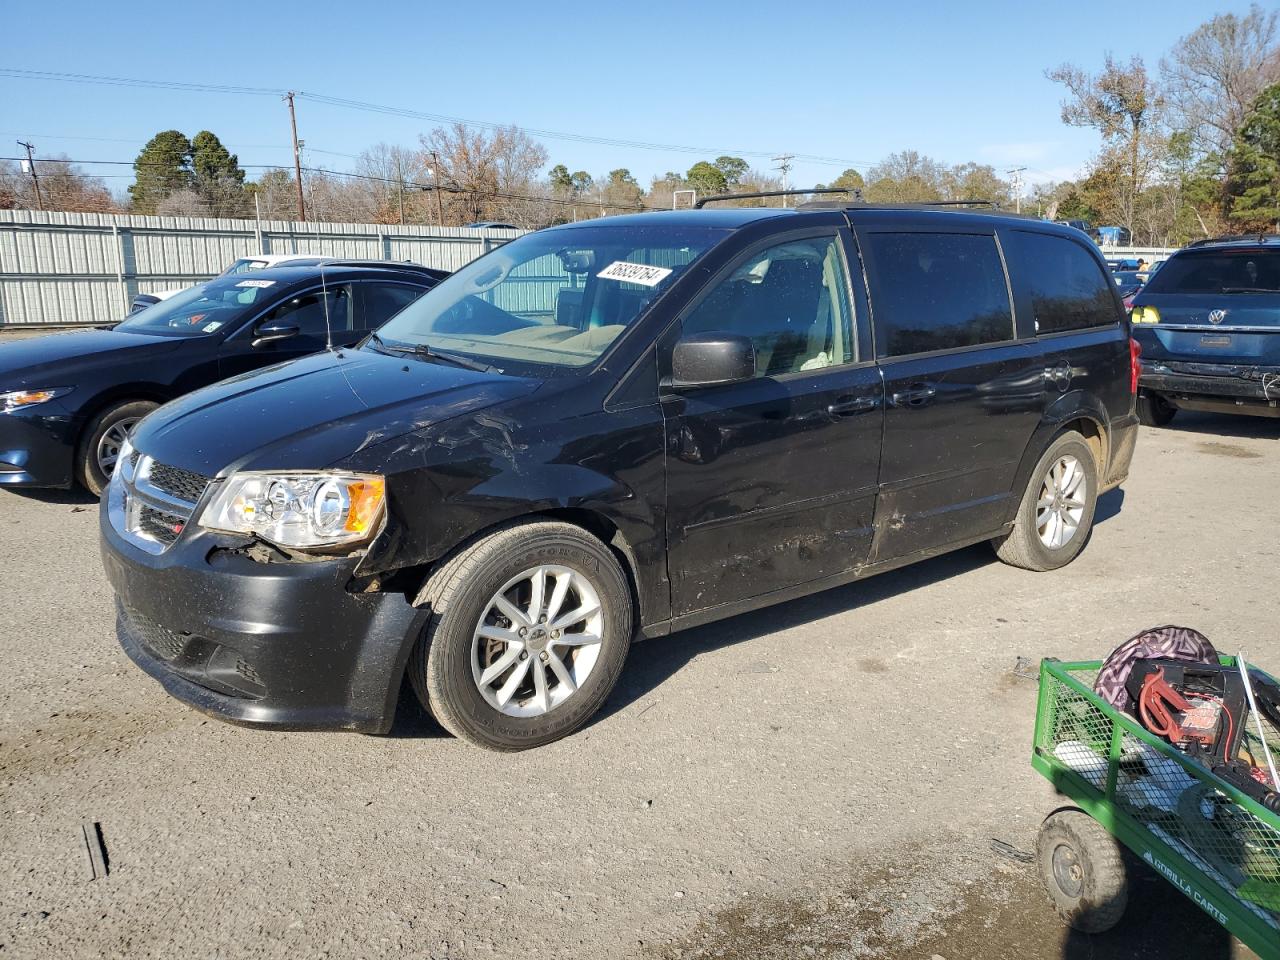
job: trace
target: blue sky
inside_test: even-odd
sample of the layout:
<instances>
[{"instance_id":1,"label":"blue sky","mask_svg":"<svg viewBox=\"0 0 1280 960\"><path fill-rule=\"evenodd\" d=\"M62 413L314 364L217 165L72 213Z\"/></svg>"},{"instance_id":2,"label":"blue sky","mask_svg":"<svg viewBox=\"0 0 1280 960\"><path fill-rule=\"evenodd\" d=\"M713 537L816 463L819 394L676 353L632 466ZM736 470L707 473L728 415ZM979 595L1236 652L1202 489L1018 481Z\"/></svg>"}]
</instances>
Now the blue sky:
<instances>
[{"instance_id":1,"label":"blue sky","mask_svg":"<svg viewBox=\"0 0 1280 960\"><path fill-rule=\"evenodd\" d=\"M641 180L726 152L803 153L839 162L796 161L791 182L800 186L833 179L845 165L865 169L889 153L909 147L944 161L1026 166L1032 181L1072 177L1097 149L1096 135L1060 123L1060 90L1042 76L1045 69L1068 60L1095 69L1109 50L1122 59L1139 52L1152 70L1174 42L1216 12L1245 12L1248 4L1164 0L1158 5L1075 2L785 2L593 4L518 3L262 3L243 5L132 2L125 7L77 0L48 4L2 0L0 19L10 40L0 67L147 79L299 90L456 117L594 137L709 148L701 154L541 138L553 162L597 174L625 165ZM0 155L14 155L14 138L32 139L40 152L96 160L132 160L143 143L159 129L214 130L245 164L289 164L287 111L278 98L41 81L0 76ZM379 141L412 145L431 122L321 104L298 100L298 122L311 165L347 170L354 154ZM116 190L130 181L128 168L95 167ZM753 166L770 167L768 159L748 156Z\"/></svg>"}]
</instances>

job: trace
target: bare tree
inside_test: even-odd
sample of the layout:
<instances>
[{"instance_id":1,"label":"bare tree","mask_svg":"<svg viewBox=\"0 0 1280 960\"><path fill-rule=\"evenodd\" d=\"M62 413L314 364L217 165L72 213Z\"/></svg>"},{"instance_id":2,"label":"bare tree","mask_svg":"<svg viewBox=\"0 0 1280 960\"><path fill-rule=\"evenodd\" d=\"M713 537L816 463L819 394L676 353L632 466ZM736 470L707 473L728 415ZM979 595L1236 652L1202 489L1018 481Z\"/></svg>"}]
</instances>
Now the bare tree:
<instances>
[{"instance_id":1,"label":"bare tree","mask_svg":"<svg viewBox=\"0 0 1280 960\"><path fill-rule=\"evenodd\" d=\"M215 217L219 214L211 208L211 203L193 189L182 189L169 194L156 205L155 216L200 217Z\"/></svg>"},{"instance_id":2,"label":"bare tree","mask_svg":"<svg viewBox=\"0 0 1280 960\"><path fill-rule=\"evenodd\" d=\"M45 209L70 212L121 212L122 206L115 200L103 179L85 174L83 170L65 158L36 159L36 168L39 178L41 197ZM0 164L0 208L37 209L40 205L30 176L16 164L5 162Z\"/></svg>"},{"instance_id":3,"label":"bare tree","mask_svg":"<svg viewBox=\"0 0 1280 960\"><path fill-rule=\"evenodd\" d=\"M1175 126L1191 134L1193 147L1199 153L1213 153L1224 159L1253 102L1265 87L1280 80L1280 50L1277 46L1277 12L1266 12L1255 3L1244 17L1229 13L1216 15L1181 40L1160 66Z\"/></svg>"},{"instance_id":4,"label":"bare tree","mask_svg":"<svg viewBox=\"0 0 1280 960\"><path fill-rule=\"evenodd\" d=\"M421 138L422 150L419 159L424 167L435 167L436 180L447 188L442 199L446 224L456 224L507 217L519 220L526 216L519 207L510 203L511 198L532 196L539 185L539 174L549 159L546 150L516 126L501 127L489 132L474 130L460 123L447 127L439 127Z\"/></svg>"},{"instance_id":5,"label":"bare tree","mask_svg":"<svg viewBox=\"0 0 1280 960\"><path fill-rule=\"evenodd\" d=\"M1132 231L1139 196L1149 186L1153 172L1158 169L1168 145L1160 124L1164 103L1141 58L1135 56L1126 64L1119 64L1108 53L1101 73L1092 76L1074 65L1066 64L1045 73L1048 78L1066 86L1069 96L1062 104L1062 121L1069 125L1096 129L1103 138L1103 151L1095 163L1091 177L1101 185L1100 192L1107 200L1106 206L1117 222Z\"/></svg>"}]
</instances>

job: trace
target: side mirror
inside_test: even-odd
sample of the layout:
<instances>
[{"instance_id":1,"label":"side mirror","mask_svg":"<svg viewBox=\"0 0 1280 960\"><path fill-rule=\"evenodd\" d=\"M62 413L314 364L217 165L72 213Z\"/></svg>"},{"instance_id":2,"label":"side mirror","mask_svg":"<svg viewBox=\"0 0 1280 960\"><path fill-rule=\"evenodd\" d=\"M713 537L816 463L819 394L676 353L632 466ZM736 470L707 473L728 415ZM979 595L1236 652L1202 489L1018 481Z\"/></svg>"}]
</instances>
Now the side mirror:
<instances>
[{"instance_id":1,"label":"side mirror","mask_svg":"<svg viewBox=\"0 0 1280 960\"><path fill-rule=\"evenodd\" d=\"M256 329L251 345L254 349L267 344L288 339L299 335L300 329L297 325L286 320L267 320Z\"/></svg>"},{"instance_id":2,"label":"side mirror","mask_svg":"<svg viewBox=\"0 0 1280 960\"><path fill-rule=\"evenodd\" d=\"M673 350L671 388L678 391L733 383L751 379L756 375L756 359L753 342L747 336L723 332L708 332L688 336L677 342Z\"/></svg>"}]
</instances>

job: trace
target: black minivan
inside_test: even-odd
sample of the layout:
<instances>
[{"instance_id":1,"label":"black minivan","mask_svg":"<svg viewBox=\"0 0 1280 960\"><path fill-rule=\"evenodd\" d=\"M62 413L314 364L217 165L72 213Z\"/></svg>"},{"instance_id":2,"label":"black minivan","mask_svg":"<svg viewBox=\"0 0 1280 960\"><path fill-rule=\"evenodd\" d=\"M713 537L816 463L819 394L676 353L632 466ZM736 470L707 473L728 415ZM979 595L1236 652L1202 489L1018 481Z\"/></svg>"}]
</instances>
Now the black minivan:
<instances>
[{"instance_id":1,"label":"black minivan","mask_svg":"<svg viewBox=\"0 0 1280 960\"><path fill-rule=\"evenodd\" d=\"M176 697L227 720L282 728L389 730L404 675L443 727L466 740L501 751L533 747L567 735L597 711L619 676L633 635L652 637L820 590L984 540L1004 561L1036 571L1069 563L1087 542L1098 495L1125 479L1136 439L1137 357L1123 310L1098 249L1078 230L1030 219L968 210L812 204L795 209L734 208L620 216L548 229L518 238L461 269L354 348L319 354L209 387L169 404L140 423L102 500L102 557L118 601L118 636L131 657Z\"/></svg>"}]
</instances>

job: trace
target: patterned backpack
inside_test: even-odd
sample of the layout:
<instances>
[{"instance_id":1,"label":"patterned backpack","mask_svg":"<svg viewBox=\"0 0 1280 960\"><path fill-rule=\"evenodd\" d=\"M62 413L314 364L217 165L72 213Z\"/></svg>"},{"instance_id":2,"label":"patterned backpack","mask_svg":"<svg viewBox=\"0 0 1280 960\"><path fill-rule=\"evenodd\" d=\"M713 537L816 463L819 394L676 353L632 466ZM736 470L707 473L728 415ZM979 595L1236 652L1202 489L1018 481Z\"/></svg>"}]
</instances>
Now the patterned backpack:
<instances>
[{"instance_id":1,"label":"patterned backpack","mask_svg":"<svg viewBox=\"0 0 1280 960\"><path fill-rule=\"evenodd\" d=\"M1167 625L1148 629L1127 640L1111 653L1102 666L1094 685L1094 691L1119 711L1128 711L1131 697L1125 688L1134 660L1153 658L1182 660L1201 663L1218 663L1218 652L1203 634L1189 627Z\"/></svg>"}]
</instances>

